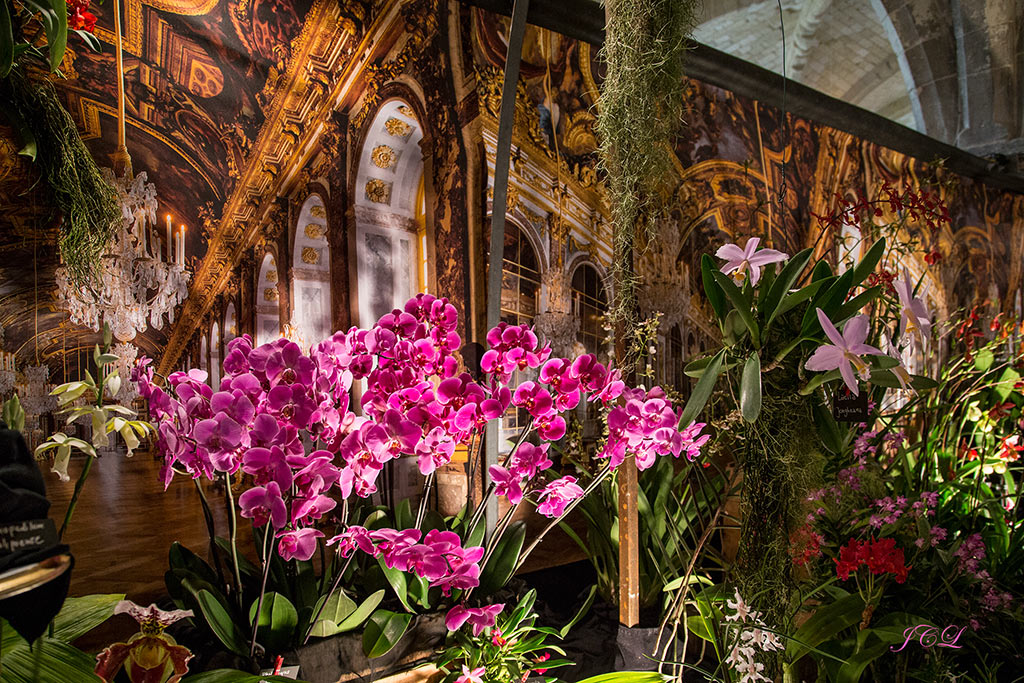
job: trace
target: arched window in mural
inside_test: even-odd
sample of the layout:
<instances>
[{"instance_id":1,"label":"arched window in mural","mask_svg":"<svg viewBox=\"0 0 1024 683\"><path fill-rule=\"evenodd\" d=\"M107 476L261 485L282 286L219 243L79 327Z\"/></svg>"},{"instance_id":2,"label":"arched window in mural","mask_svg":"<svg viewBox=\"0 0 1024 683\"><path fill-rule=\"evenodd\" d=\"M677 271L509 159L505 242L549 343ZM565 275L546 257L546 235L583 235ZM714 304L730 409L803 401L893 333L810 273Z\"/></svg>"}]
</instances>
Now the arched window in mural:
<instances>
[{"instance_id":1,"label":"arched window in mural","mask_svg":"<svg viewBox=\"0 0 1024 683\"><path fill-rule=\"evenodd\" d=\"M292 290L292 323L306 346L313 346L332 334L331 324L330 256L327 235L326 212L322 199L316 194L310 196L302 206L293 243Z\"/></svg>"},{"instance_id":2,"label":"arched window in mural","mask_svg":"<svg viewBox=\"0 0 1024 683\"><path fill-rule=\"evenodd\" d=\"M528 238L513 224L507 223L505 227L501 301L501 320L512 325L531 324L539 312L540 290L540 270L538 257ZM502 422L500 451L504 453L511 449L513 441L524 427L529 416L525 409L507 413ZM538 375L536 370L515 373L512 380L514 385Z\"/></svg>"},{"instance_id":3,"label":"arched window in mural","mask_svg":"<svg viewBox=\"0 0 1024 683\"><path fill-rule=\"evenodd\" d=\"M595 354L603 361L607 361L608 350L605 343L606 335L603 326L608 307L607 298L599 273L592 265L584 263L578 266L573 273L571 285L572 313L579 321L579 330L576 338L583 346L586 352Z\"/></svg>"},{"instance_id":4,"label":"arched window in mural","mask_svg":"<svg viewBox=\"0 0 1024 683\"><path fill-rule=\"evenodd\" d=\"M205 334L201 336L200 347L200 355L198 367L203 370L209 372L208 338Z\"/></svg>"},{"instance_id":5,"label":"arched window in mural","mask_svg":"<svg viewBox=\"0 0 1024 683\"><path fill-rule=\"evenodd\" d=\"M221 342L220 331L220 327L217 322L214 322L210 331L210 380L211 386L215 389L219 388L221 375L221 367L220 346Z\"/></svg>"},{"instance_id":6,"label":"arched window in mural","mask_svg":"<svg viewBox=\"0 0 1024 683\"><path fill-rule=\"evenodd\" d=\"M281 333L279 292L278 287L278 273L275 260L271 253L264 256L257 279L256 298L256 344L261 345L278 338Z\"/></svg>"},{"instance_id":7,"label":"arched window in mural","mask_svg":"<svg viewBox=\"0 0 1024 683\"><path fill-rule=\"evenodd\" d=\"M422 126L406 102L391 99L383 105L371 124L361 153L356 185L357 266L356 270L360 326L367 327L395 308L401 308L408 299L427 286L424 272L425 250L425 202L422 190L423 160L419 143L423 137Z\"/></svg>"},{"instance_id":8,"label":"arched window in mural","mask_svg":"<svg viewBox=\"0 0 1024 683\"><path fill-rule=\"evenodd\" d=\"M532 322L538 313L541 287L539 261L536 253L528 239L519 228L507 222L505 231L502 277L501 310L501 320L514 325Z\"/></svg>"},{"instance_id":9,"label":"arched window in mural","mask_svg":"<svg viewBox=\"0 0 1024 683\"><path fill-rule=\"evenodd\" d=\"M236 311L234 303L229 301L225 309L223 325L223 342L225 346L233 339L238 336L238 328Z\"/></svg>"}]
</instances>

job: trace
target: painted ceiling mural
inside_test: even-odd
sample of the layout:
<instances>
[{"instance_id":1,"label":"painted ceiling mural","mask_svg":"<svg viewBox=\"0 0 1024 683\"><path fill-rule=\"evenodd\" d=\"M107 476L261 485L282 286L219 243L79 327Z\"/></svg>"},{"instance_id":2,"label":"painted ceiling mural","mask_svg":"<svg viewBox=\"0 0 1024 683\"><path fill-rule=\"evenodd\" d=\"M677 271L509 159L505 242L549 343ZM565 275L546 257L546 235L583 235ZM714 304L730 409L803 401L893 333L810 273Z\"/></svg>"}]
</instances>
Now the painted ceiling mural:
<instances>
[{"instance_id":1,"label":"painted ceiling mural","mask_svg":"<svg viewBox=\"0 0 1024 683\"><path fill-rule=\"evenodd\" d=\"M421 117L432 159L439 289L461 301L470 301L469 281L481 271L470 271L469 232L482 239L485 192L475 185L484 157L469 135L480 116L497 117L508 20L449 0L384 0L374 3L351 0L127 0L123 16L129 147L136 172L146 171L158 190L160 214L188 227L188 251L195 274L190 301L181 313L180 330L149 330L135 341L144 353L158 357L170 345L177 359L206 322L217 296L251 264L255 246L266 243L281 251L289 201L315 181L328 185L327 215L345 213L345 194L354 192L353 149L381 100L422 92ZM952 227L933 237L945 258L930 272L955 307L995 293L1009 300L1022 283L1024 197L990 188L850 135L697 81L687 81L688 121L674 145L680 179L666 238L655 249L659 285L686 293L681 305L696 322L701 318L696 262L699 254L729 238L763 234L790 254L815 242L815 214L826 214L835 194L874 196L886 181L936 181L951 209ZM516 141L546 157L562 182L600 203L601 182L593 130L602 71L597 48L532 27L527 31L517 112ZM16 351L22 364L33 359L36 346L61 380L62 352L91 346L97 335L69 325L54 301L55 219L46 213L44 197L24 167L0 165L0 322L6 329L5 349ZM58 90L94 156L106 166L115 141L116 85L112 49L112 2L95 7L103 54L76 48ZM346 268L343 246L331 258L332 268ZM587 245L567 243L566 254L587 250Z\"/></svg>"}]
</instances>

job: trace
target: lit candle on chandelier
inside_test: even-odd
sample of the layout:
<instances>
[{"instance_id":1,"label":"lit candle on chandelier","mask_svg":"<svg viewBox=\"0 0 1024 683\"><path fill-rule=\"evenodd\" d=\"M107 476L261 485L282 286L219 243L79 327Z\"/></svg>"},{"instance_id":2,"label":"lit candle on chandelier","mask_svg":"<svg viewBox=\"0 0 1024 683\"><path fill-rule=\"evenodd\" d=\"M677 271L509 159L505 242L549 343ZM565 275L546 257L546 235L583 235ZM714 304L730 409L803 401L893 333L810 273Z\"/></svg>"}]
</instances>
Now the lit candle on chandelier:
<instances>
[{"instance_id":1,"label":"lit candle on chandelier","mask_svg":"<svg viewBox=\"0 0 1024 683\"><path fill-rule=\"evenodd\" d=\"M179 265L185 266L185 236L186 226L181 224L180 231L179 254Z\"/></svg>"},{"instance_id":2,"label":"lit candle on chandelier","mask_svg":"<svg viewBox=\"0 0 1024 683\"><path fill-rule=\"evenodd\" d=\"M172 218L169 212L166 216L166 235L167 257L168 264L172 262L174 258L172 250Z\"/></svg>"}]
</instances>

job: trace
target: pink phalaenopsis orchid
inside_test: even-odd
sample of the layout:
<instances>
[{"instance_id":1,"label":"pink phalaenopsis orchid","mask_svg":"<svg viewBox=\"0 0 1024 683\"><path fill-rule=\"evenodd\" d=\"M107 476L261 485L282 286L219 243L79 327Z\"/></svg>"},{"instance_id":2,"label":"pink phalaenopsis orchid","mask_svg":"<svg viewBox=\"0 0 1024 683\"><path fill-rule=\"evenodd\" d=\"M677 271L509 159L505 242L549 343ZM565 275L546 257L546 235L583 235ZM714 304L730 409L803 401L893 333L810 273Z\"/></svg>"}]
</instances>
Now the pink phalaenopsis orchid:
<instances>
[{"instance_id":1,"label":"pink phalaenopsis orchid","mask_svg":"<svg viewBox=\"0 0 1024 683\"><path fill-rule=\"evenodd\" d=\"M924 301L920 298L914 296L914 285L908 270L904 267L903 274L903 279L894 281L893 286L899 298L902 308L900 326L900 335L909 333L922 344L931 332L931 324L930 314Z\"/></svg>"},{"instance_id":2,"label":"pink phalaenopsis orchid","mask_svg":"<svg viewBox=\"0 0 1024 683\"><path fill-rule=\"evenodd\" d=\"M485 628L494 627L497 615L504 609L504 604L500 603L478 608L468 608L458 604L448 612L445 619L446 626L449 631L456 631L465 623L470 623L474 637L479 636Z\"/></svg>"},{"instance_id":3,"label":"pink phalaenopsis orchid","mask_svg":"<svg viewBox=\"0 0 1024 683\"><path fill-rule=\"evenodd\" d=\"M823 345L816 349L805 365L808 370L817 371L829 371L838 369L846 385L855 396L859 394L857 375L866 382L870 377L870 365L862 358L867 355L884 355L878 348L864 343L869 333L869 323L867 315L859 315L847 321L841 334L819 307L816 311L821 326L826 336L833 343Z\"/></svg>"},{"instance_id":4,"label":"pink phalaenopsis orchid","mask_svg":"<svg viewBox=\"0 0 1024 683\"><path fill-rule=\"evenodd\" d=\"M774 263L783 261L789 258L788 254L771 249L757 249L761 238L755 237L750 237L743 248L735 244L726 244L717 249L716 256L727 261L721 268L722 272L733 277L741 282L749 274L751 284L756 286L761 276L761 270L764 266Z\"/></svg>"}]
</instances>

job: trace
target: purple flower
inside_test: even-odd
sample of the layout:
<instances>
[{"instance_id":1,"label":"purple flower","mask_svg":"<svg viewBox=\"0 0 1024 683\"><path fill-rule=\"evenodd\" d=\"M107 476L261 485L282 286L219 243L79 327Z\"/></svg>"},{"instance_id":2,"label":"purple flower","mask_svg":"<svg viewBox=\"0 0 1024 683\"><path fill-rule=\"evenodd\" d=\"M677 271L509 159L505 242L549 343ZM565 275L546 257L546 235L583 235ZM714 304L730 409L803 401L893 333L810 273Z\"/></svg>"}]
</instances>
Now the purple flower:
<instances>
[{"instance_id":1,"label":"purple flower","mask_svg":"<svg viewBox=\"0 0 1024 683\"><path fill-rule=\"evenodd\" d=\"M513 404L526 410L536 419L551 416L554 411L553 401L550 393L538 384L531 381L525 381L519 385L512 397Z\"/></svg>"},{"instance_id":2,"label":"purple flower","mask_svg":"<svg viewBox=\"0 0 1024 683\"><path fill-rule=\"evenodd\" d=\"M232 456L241 443L243 433L242 428L236 421L224 413L218 413L212 418L198 421L193 431L193 436L199 445L209 453L214 466L218 471L233 472L237 469L238 463Z\"/></svg>"},{"instance_id":3,"label":"purple flower","mask_svg":"<svg viewBox=\"0 0 1024 683\"><path fill-rule=\"evenodd\" d=\"M550 483L540 491L537 512L542 515L551 518L556 518L562 516L567 505L573 501L583 496L584 492L582 488L578 486L574 477L570 476L565 476Z\"/></svg>"},{"instance_id":4,"label":"purple flower","mask_svg":"<svg viewBox=\"0 0 1024 683\"><path fill-rule=\"evenodd\" d=\"M518 476L511 473L503 467L495 465L488 468L488 473L495 486L494 494L498 496L506 496L512 505L520 503L523 497L523 492L521 486L521 482Z\"/></svg>"},{"instance_id":5,"label":"purple flower","mask_svg":"<svg viewBox=\"0 0 1024 683\"><path fill-rule=\"evenodd\" d=\"M294 558L303 561L309 560L317 549L317 539L325 537L321 531L310 528L297 529L299 530L282 532L277 535L278 541L278 553L286 562Z\"/></svg>"},{"instance_id":6,"label":"purple flower","mask_svg":"<svg viewBox=\"0 0 1024 683\"><path fill-rule=\"evenodd\" d=\"M450 461L455 451L455 443L447 434L443 428L438 427L431 430L415 447L420 472L425 475L429 474Z\"/></svg>"},{"instance_id":7,"label":"purple flower","mask_svg":"<svg viewBox=\"0 0 1024 683\"><path fill-rule=\"evenodd\" d=\"M518 478L529 480L533 479L538 473L552 466L552 462L547 455L549 444L538 446L528 443L523 443L512 453L509 464L510 471Z\"/></svg>"},{"instance_id":8,"label":"purple flower","mask_svg":"<svg viewBox=\"0 0 1024 683\"><path fill-rule=\"evenodd\" d=\"M269 520L275 529L283 528L287 522L288 512L281 494L281 490L276 482L270 481L263 487L257 486L242 493L239 497L238 502L241 516L252 519L255 526L262 526Z\"/></svg>"},{"instance_id":9,"label":"purple flower","mask_svg":"<svg viewBox=\"0 0 1024 683\"><path fill-rule=\"evenodd\" d=\"M846 385L855 396L859 394L858 383L853 371L855 367L861 379L867 381L870 377L870 366L862 359L864 355L883 355L879 349L864 343L870 330L867 315L856 316L847 322L841 335L819 307L817 314L821 327L832 344L825 344L816 349L804 366L811 371L828 371L838 369Z\"/></svg>"},{"instance_id":10,"label":"purple flower","mask_svg":"<svg viewBox=\"0 0 1024 683\"><path fill-rule=\"evenodd\" d=\"M299 524L308 525L323 517L323 515L335 508L336 502L331 498L324 495L317 494L306 498L300 498L296 499L292 502L291 513L291 517L293 524Z\"/></svg>"},{"instance_id":11,"label":"purple flower","mask_svg":"<svg viewBox=\"0 0 1024 683\"><path fill-rule=\"evenodd\" d=\"M326 542L328 546L338 543L338 551L344 559L349 557L353 551L357 548L370 555L375 556L377 552L368 530L360 526L350 526L343 532L333 537Z\"/></svg>"},{"instance_id":12,"label":"purple flower","mask_svg":"<svg viewBox=\"0 0 1024 683\"><path fill-rule=\"evenodd\" d=\"M266 406L270 413L292 424L297 428L302 429L306 428L316 406L307 394L307 388L300 384L287 385L282 384L271 389L267 396Z\"/></svg>"},{"instance_id":13,"label":"purple flower","mask_svg":"<svg viewBox=\"0 0 1024 683\"><path fill-rule=\"evenodd\" d=\"M289 341L280 348L273 351L266 359L265 373L272 388L280 384L293 384L310 385L315 367L312 360L303 354L301 348L293 342Z\"/></svg>"},{"instance_id":14,"label":"purple flower","mask_svg":"<svg viewBox=\"0 0 1024 683\"><path fill-rule=\"evenodd\" d=\"M893 284L902 306L900 329L900 335L910 333L921 343L930 335L931 329L930 314L923 300L913 295L913 284L908 270L904 268L903 272L904 276L903 280L896 280Z\"/></svg>"},{"instance_id":15,"label":"purple flower","mask_svg":"<svg viewBox=\"0 0 1024 683\"><path fill-rule=\"evenodd\" d=\"M716 253L717 258L727 260L720 270L727 275L732 274L734 278L741 282L745 279L747 270L749 271L751 284L756 287L761 275L761 268L766 265L783 261L789 258L787 254L771 249L756 250L761 239L757 237L750 237L743 248L731 243L721 246Z\"/></svg>"},{"instance_id":16,"label":"purple flower","mask_svg":"<svg viewBox=\"0 0 1024 683\"><path fill-rule=\"evenodd\" d=\"M271 481L276 482L280 490L286 490L291 487L293 480L292 470L286 462L283 450L279 447L275 446L271 448L250 448L242 455L241 468L243 472L253 475L255 484L263 485Z\"/></svg>"},{"instance_id":17,"label":"purple flower","mask_svg":"<svg viewBox=\"0 0 1024 683\"><path fill-rule=\"evenodd\" d=\"M485 628L493 627L497 616L504 608L504 603L498 603L479 608L468 608L458 604L448 612L445 619L446 626L449 631L457 631L465 622L471 623L474 637L479 636Z\"/></svg>"}]
</instances>

